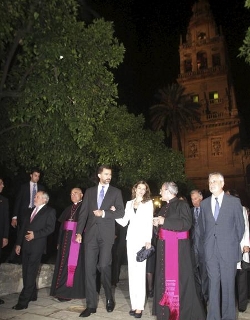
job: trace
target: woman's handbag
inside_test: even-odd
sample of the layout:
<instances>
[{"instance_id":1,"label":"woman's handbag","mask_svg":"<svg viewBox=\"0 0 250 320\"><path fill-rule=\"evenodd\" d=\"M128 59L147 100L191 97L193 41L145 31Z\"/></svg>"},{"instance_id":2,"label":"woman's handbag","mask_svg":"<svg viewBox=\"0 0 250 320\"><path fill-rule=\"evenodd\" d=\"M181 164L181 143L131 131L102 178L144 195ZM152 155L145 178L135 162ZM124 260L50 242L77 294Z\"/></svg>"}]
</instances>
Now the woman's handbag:
<instances>
[{"instance_id":1,"label":"woman's handbag","mask_svg":"<svg viewBox=\"0 0 250 320\"><path fill-rule=\"evenodd\" d=\"M150 257L155 251L155 250L154 246L150 245L152 246L148 249L147 250L145 246L143 246L141 250L137 252L136 259L137 262L141 262Z\"/></svg>"},{"instance_id":2,"label":"woman's handbag","mask_svg":"<svg viewBox=\"0 0 250 320\"><path fill-rule=\"evenodd\" d=\"M250 271L250 262L245 261L245 259L244 261L242 257L241 266L242 270L249 271ZM249 254L250 253L244 253L243 256L246 254L248 254L249 257ZM249 258L247 260L249 261Z\"/></svg>"}]
</instances>

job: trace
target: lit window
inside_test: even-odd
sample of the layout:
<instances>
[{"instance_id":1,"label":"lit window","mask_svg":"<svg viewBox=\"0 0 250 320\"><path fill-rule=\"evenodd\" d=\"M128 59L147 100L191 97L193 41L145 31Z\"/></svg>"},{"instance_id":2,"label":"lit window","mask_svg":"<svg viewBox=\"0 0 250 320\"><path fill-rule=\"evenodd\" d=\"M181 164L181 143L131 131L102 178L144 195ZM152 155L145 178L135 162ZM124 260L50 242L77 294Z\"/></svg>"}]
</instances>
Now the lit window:
<instances>
[{"instance_id":1,"label":"lit window","mask_svg":"<svg viewBox=\"0 0 250 320\"><path fill-rule=\"evenodd\" d=\"M199 101L199 95L197 94L198 95L193 95L192 97L192 101L198 103Z\"/></svg>"},{"instance_id":2,"label":"lit window","mask_svg":"<svg viewBox=\"0 0 250 320\"><path fill-rule=\"evenodd\" d=\"M218 103L219 101L219 95L217 91L212 91L214 92L209 92L209 97L210 103Z\"/></svg>"}]
</instances>

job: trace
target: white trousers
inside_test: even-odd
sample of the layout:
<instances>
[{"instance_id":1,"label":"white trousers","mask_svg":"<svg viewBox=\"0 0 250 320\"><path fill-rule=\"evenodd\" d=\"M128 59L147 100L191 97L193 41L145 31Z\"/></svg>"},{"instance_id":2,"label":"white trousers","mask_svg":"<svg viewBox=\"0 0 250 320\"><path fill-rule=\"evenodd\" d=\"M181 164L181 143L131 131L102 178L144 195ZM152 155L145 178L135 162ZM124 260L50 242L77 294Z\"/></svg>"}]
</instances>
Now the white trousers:
<instances>
[{"instance_id":1,"label":"white trousers","mask_svg":"<svg viewBox=\"0 0 250 320\"><path fill-rule=\"evenodd\" d=\"M129 286L129 290L131 305L131 310L144 310L146 293L146 259L142 262L136 262L136 253L140 250L142 246L138 247L135 243L131 241L127 241L127 250L128 270Z\"/></svg>"}]
</instances>

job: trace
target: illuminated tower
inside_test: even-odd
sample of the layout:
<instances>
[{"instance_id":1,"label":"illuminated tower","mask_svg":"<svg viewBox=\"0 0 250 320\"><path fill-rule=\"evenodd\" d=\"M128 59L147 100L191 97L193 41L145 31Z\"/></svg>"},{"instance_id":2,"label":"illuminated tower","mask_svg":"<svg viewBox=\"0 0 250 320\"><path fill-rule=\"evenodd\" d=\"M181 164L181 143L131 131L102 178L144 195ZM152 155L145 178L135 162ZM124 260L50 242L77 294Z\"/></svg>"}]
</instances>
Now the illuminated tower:
<instances>
[{"instance_id":1,"label":"illuminated tower","mask_svg":"<svg viewBox=\"0 0 250 320\"><path fill-rule=\"evenodd\" d=\"M201 103L201 117L202 125L197 124L194 131L189 131L182 134L182 139L183 151L186 159L185 166L185 170L187 177L193 181L200 189L207 189L207 180L209 172L219 171L225 176L226 188L236 188L239 192L245 188L243 163L241 153L235 151L235 144L230 145L229 140L233 137L239 137L239 119L234 90L230 73L230 66L224 37L221 30L217 29L208 0L200 0L194 4L192 10L193 14L189 23L185 40L181 39L179 48L180 62L180 73L178 77L178 82L187 89L184 93L191 93L193 100ZM173 141L173 148L178 149L175 138Z\"/></svg>"}]
</instances>

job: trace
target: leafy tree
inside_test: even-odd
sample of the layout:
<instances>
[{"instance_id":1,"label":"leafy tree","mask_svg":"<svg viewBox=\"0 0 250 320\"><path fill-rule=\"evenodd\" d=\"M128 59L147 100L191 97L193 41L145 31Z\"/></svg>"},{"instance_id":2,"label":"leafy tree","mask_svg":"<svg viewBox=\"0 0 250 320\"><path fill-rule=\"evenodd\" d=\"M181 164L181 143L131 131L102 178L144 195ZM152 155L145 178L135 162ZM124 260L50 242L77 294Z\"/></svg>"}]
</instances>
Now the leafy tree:
<instances>
[{"instance_id":1,"label":"leafy tree","mask_svg":"<svg viewBox=\"0 0 250 320\"><path fill-rule=\"evenodd\" d=\"M27 169L37 164L44 172L47 185L52 186L76 177L81 177L87 187L92 181L92 173L98 164L108 163L115 167L117 183L123 186L130 185L140 178L144 179L185 181L183 164L184 160L181 155L163 147L163 135L144 130L144 117L127 113L126 107L118 107L116 102L118 94L112 71L123 61L124 48L113 35L113 24L102 19L97 20L87 26L78 20L76 0L52 0L48 2L20 0L2 0L0 10L4 18L0 25L2 45L0 49L1 65L1 81L0 92L1 104L8 116L1 135L5 140L1 162L8 162L8 166L20 165Z\"/></svg>"},{"instance_id":2,"label":"leafy tree","mask_svg":"<svg viewBox=\"0 0 250 320\"><path fill-rule=\"evenodd\" d=\"M239 57L243 57L248 64L250 64L250 27L249 27L246 33L246 36L243 42L243 44L241 48L240 47L240 52ZM250 9L250 0L246 0L245 5L246 8Z\"/></svg>"},{"instance_id":3,"label":"leafy tree","mask_svg":"<svg viewBox=\"0 0 250 320\"><path fill-rule=\"evenodd\" d=\"M140 179L151 180L159 184L165 181L185 181L184 168L184 159L183 155L165 147L164 142L164 136L162 132L155 133L150 130L143 130L145 122L143 115L136 116L128 113L125 107L121 107L117 109L114 107L108 111L107 116L108 121L106 121L97 133L96 140L99 142L94 153L99 155L98 163L108 162L115 166L119 165L119 184L123 186L130 186ZM106 149L103 148L104 144Z\"/></svg>"},{"instance_id":4,"label":"leafy tree","mask_svg":"<svg viewBox=\"0 0 250 320\"><path fill-rule=\"evenodd\" d=\"M2 64L1 69L1 82L0 93L3 104L8 106L8 115L12 125L16 129L9 131L3 130L10 151L3 153L8 160L14 159L19 164L29 167L36 162L46 171L50 167L55 166L68 169L74 155L74 151L77 147L83 156L82 149L92 142L96 127L101 124L103 116L110 106L116 105L117 87L113 80L112 68L116 68L123 59L124 48L113 35L113 24L99 20L86 27L83 22L77 21L77 3L71 0L63 1L54 0L47 3L36 1L1 1L1 11L8 9L8 14L2 14L5 18L1 30L6 30L0 35L5 44L1 49ZM85 154L82 166L88 162L89 157ZM59 172L52 170L51 175L56 177Z\"/></svg>"},{"instance_id":5,"label":"leafy tree","mask_svg":"<svg viewBox=\"0 0 250 320\"><path fill-rule=\"evenodd\" d=\"M176 137L179 151L182 151L181 138L181 133L186 130L194 130L194 123L196 122L200 123L200 114L199 112L200 104L192 101L191 94L184 94L185 88L178 84L174 83L163 88L159 90L156 97L159 102L150 108L151 114L151 118L152 126L154 130L158 130L163 129L168 138L171 134Z\"/></svg>"}]
</instances>

